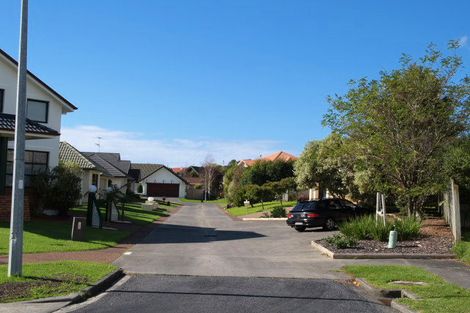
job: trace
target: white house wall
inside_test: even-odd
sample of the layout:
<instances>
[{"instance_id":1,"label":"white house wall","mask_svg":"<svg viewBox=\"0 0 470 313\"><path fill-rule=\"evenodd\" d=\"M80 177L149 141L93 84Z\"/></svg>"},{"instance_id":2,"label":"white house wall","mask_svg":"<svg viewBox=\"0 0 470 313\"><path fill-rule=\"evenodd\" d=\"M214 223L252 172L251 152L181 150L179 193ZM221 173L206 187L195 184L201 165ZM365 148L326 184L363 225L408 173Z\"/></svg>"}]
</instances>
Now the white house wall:
<instances>
[{"instance_id":1,"label":"white house wall","mask_svg":"<svg viewBox=\"0 0 470 313\"><path fill-rule=\"evenodd\" d=\"M57 99L47 92L32 79L29 76L27 82L27 98L45 101L49 102L48 121L47 123L41 123L41 124L60 132L61 126L61 116L63 112L63 108L61 103ZM0 58L0 89L4 89L4 96L3 113L12 114L16 114L16 92L17 88L16 84L17 76L17 68ZM59 137L50 139L30 140L26 140L26 150L46 151L49 152L49 167L52 168L58 165L59 157ZM9 148L13 150L14 146L13 141L9 141Z\"/></svg>"},{"instance_id":2,"label":"white house wall","mask_svg":"<svg viewBox=\"0 0 470 313\"><path fill-rule=\"evenodd\" d=\"M147 183L164 183L179 184L179 197L183 199L186 195L186 183L167 169L166 168L162 168L157 171L140 182L143 187L143 194L147 194ZM136 184L136 189L138 188L139 184Z\"/></svg>"}]
</instances>

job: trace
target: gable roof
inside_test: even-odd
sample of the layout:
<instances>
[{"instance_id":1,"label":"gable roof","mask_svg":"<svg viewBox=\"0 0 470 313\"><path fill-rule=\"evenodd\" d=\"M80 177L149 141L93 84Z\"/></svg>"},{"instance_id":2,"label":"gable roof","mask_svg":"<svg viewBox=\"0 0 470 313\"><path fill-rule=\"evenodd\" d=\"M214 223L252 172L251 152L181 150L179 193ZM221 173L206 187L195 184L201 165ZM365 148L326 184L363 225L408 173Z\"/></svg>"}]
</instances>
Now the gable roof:
<instances>
[{"instance_id":1,"label":"gable roof","mask_svg":"<svg viewBox=\"0 0 470 313\"><path fill-rule=\"evenodd\" d=\"M96 166L73 146L66 142L60 142L59 145L59 160L64 161L72 162L76 164L81 168L84 169L96 169Z\"/></svg>"},{"instance_id":2,"label":"gable roof","mask_svg":"<svg viewBox=\"0 0 470 313\"><path fill-rule=\"evenodd\" d=\"M258 159L252 160L254 159L249 159L241 160L238 165L242 165L246 167L249 167L255 164L256 162L261 160L266 161L283 161L287 162L290 161L294 161L298 159L297 157L289 153L282 151L280 151Z\"/></svg>"},{"instance_id":3,"label":"gable roof","mask_svg":"<svg viewBox=\"0 0 470 313\"><path fill-rule=\"evenodd\" d=\"M282 151L280 151L267 156L266 156L262 158L263 160L274 161L280 160L285 161L293 161L297 160L297 157L289 153Z\"/></svg>"},{"instance_id":4,"label":"gable roof","mask_svg":"<svg viewBox=\"0 0 470 313\"><path fill-rule=\"evenodd\" d=\"M120 154L118 153L112 153L98 152L97 155L98 155L103 159L117 168L122 172L126 174L128 174L130 169L131 163L130 161L126 160L121 160Z\"/></svg>"},{"instance_id":5,"label":"gable roof","mask_svg":"<svg viewBox=\"0 0 470 313\"><path fill-rule=\"evenodd\" d=\"M131 166L131 170L134 176L139 170L139 181L141 181L163 168L167 169L168 171L187 184L189 184L185 179L176 173L170 168L166 167L166 166L161 164L141 163L132 163Z\"/></svg>"},{"instance_id":6,"label":"gable roof","mask_svg":"<svg viewBox=\"0 0 470 313\"><path fill-rule=\"evenodd\" d=\"M51 87L44 82L31 72L28 69L27 73L30 78L31 78L42 87L55 97L59 99L65 107L66 107L71 111L77 110L77 107L71 103L71 102L61 95ZM0 56L1 56L12 64L13 66L18 67L18 63L14 58L4 51L5 50L0 49Z\"/></svg>"},{"instance_id":7,"label":"gable roof","mask_svg":"<svg viewBox=\"0 0 470 313\"><path fill-rule=\"evenodd\" d=\"M112 177L128 177L127 173L123 173L120 169L116 167L112 164L100 156L100 153L94 152L80 152L85 156L89 159L89 160L95 164L95 166L107 176Z\"/></svg>"}]
</instances>

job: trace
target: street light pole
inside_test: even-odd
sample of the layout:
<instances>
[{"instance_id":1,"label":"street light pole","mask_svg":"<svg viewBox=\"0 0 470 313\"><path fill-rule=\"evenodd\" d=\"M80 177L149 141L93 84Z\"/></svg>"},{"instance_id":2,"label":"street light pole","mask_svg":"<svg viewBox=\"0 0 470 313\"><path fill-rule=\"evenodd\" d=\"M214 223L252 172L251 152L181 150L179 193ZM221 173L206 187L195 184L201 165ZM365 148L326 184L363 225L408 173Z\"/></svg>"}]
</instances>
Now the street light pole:
<instances>
[{"instance_id":1,"label":"street light pole","mask_svg":"<svg viewBox=\"0 0 470 313\"><path fill-rule=\"evenodd\" d=\"M27 73L27 42L28 20L28 0L22 0L21 11L20 46L18 68L17 95L15 127L15 142L13 172L12 195L9 256L8 271L8 276L22 276L23 235L24 209L24 165L25 143L26 108L27 100L26 95Z\"/></svg>"}]
</instances>

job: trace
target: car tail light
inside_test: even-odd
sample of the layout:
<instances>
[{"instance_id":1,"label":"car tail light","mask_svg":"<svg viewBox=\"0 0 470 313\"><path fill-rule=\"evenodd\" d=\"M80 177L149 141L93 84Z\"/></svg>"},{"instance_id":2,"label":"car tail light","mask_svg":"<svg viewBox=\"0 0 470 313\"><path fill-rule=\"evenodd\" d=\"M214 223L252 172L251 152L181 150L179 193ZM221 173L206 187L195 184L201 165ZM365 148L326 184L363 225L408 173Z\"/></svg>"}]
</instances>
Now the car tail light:
<instances>
[{"instance_id":1,"label":"car tail light","mask_svg":"<svg viewBox=\"0 0 470 313\"><path fill-rule=\"evenodd\" d=\"M315 218L321 216L319 214L315 213L311 213L307 214L307 217L310 218Z\"/></svg>"},{"instance_id":2,"label":"car tail light","mask_svg":"<svg viewBox=\"0 0 470 313\"><path fill-rule=\"evenodd\" d=\"M290 212L287 216L288 218L292 218L294 215L291 213Z\"/></svg>"}]
</instances>

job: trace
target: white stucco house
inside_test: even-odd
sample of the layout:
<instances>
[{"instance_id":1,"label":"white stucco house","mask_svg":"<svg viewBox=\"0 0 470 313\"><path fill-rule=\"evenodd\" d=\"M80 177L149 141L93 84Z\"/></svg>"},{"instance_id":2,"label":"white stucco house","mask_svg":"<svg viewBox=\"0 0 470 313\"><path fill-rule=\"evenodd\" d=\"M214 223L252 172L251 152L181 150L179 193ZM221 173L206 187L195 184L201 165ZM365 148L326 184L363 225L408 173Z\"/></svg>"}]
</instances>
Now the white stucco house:
<instances>
[{"instance_id":1,"label":"white stucco house","mask_svg":"<svg viewBox=\"0 0 470 313\"><path fill-rule=\"evenodd\" d=\"M72 112L77 109L75 106L32 73L28 71L27 82L27 118L60 133L62 115ZM0 49L0 105L1 113L8 114L15 114L16 106L17 80L17 62L5 52ZM26 175L29 175L28 168L35 168L38 161L42 166L45 162L49 168L57 167L59 160L59 136L51 136L44 138L26 141L26 150L31 151L44 152L44 154L39 153L26 158L27 170ZM9 140L8 149L13 149L13 141ZM32 161L32 166L28 166L28 161Z\"/></svg>"},{"instance_id":2,"label":"white stucco house","mask_svg":"<svg viewBox=\"0 0 470 313\"><path fill-rule=\"evenodd\" d=\"M79 203L83 203L87 201L87 194L90 185L96 186L98 191L98 197L104 196L108 188L112 186L116 187L125 193L130 186L133 180L128 174L130 167L130 161L121 160L119 153L82 152L77 149L67 142L60 142L60 149L59 158L61 162L68 163L72 163L81 168L81 191L82 197Z\"/></svg>"},{"instance_id":3,"label":"white stucco house","mask_svg":"<svg viewBox=\"0 0 470 313\"><path fill-rule=\"evenodd\" d=\"M186 193L188 186L188 182L170 169L170 168L160 164L152 164L132 163L130 172L129 173L135 181L134 188L134 192L142 195L154 197L177 198L182 198L186 197Z\"/></svg>"},{"instance_id":4,"label":"white stucco house","mask_svg":"<svg viewBox=\"0 0 470 313\"><path fill-rule=\"evenodd\" d=\"M28 71L27 78L27 110L26 133L25 174L25 184L27 188L32 176L37 172L53 168L59 164L59 140L62 115L72 112L77 109L74 105L36 76ZM17 61L0 48L0 195L7 200L11 191L13 164L14 132L15 124L17 81ZM8 202L4 208L0 206L0 211L10 211ZM25 210L26 219L28 210Z\"/></svg>"}]
</instances>

